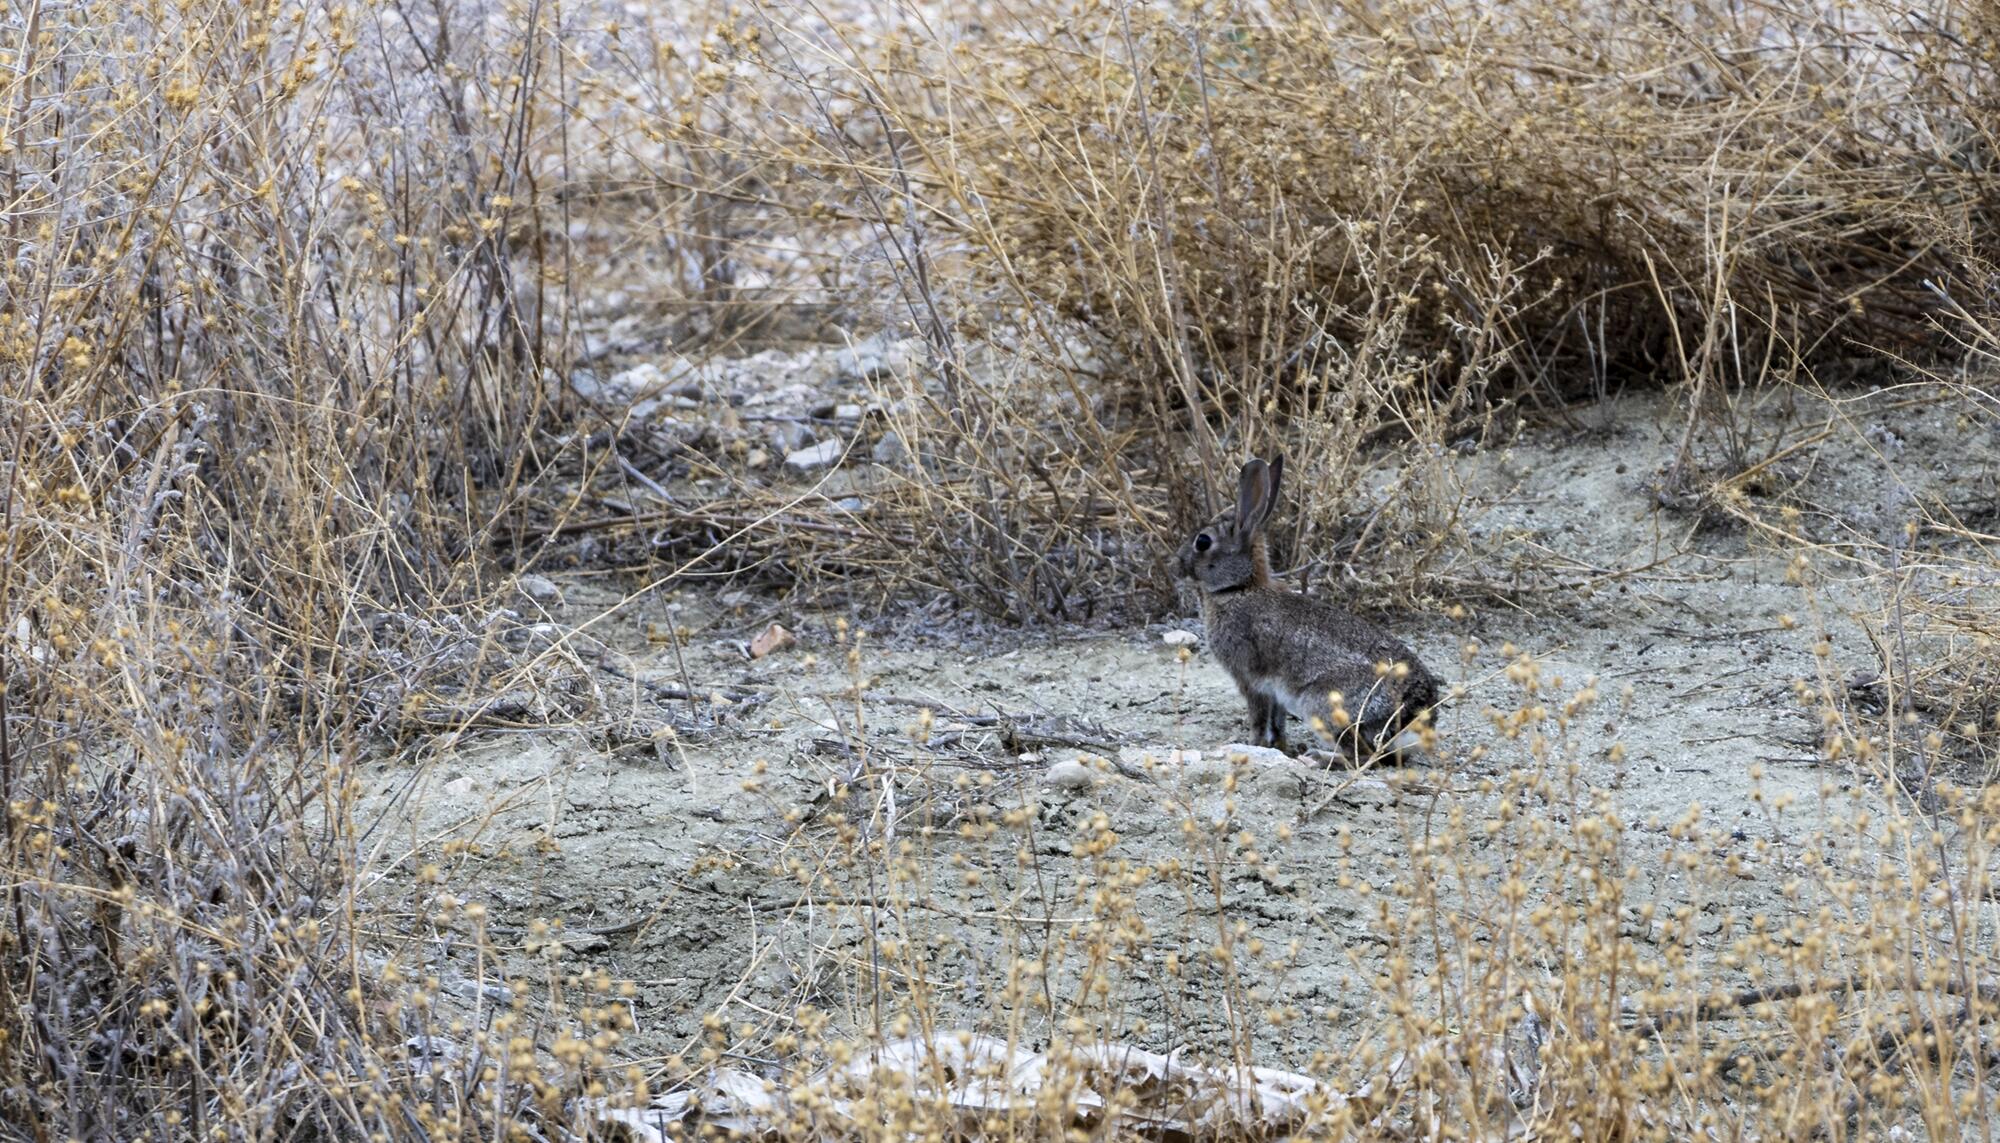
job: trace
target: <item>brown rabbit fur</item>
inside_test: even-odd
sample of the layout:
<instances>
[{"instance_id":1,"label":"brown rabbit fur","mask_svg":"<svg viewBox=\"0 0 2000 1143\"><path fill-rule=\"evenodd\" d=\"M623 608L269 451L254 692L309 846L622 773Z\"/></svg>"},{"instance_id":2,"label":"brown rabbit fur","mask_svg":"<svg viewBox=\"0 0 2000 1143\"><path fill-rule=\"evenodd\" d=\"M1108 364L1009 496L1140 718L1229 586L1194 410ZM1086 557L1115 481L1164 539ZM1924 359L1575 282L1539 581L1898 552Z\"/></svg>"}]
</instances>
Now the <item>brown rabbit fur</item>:
<instances>
[{"instance_id":1,"label":"brown rabbit fur","mask_svg":"<svg viewBox=\"0 0 2000 1143\"><path fill-rule=\"evenodd\" d=\"M1271 575L1264 529L1274 507L1285 462L1280 454L1269 464L1254 458L1241 468L1236 507L1188 539L1179 552L1179 573L1197 583L1209 650L1229 670L1246 702L1256 744L1285 749L1285 720L1290 714L1328 727L1349 750L1370 752L1400 748L1399 732L1437 703L1439 687L1434 676L1405 644L1367 620L1278 585ZM1339 693L1347 724L1341 727L1329 695Z\"/></svg>"}]
</instances>

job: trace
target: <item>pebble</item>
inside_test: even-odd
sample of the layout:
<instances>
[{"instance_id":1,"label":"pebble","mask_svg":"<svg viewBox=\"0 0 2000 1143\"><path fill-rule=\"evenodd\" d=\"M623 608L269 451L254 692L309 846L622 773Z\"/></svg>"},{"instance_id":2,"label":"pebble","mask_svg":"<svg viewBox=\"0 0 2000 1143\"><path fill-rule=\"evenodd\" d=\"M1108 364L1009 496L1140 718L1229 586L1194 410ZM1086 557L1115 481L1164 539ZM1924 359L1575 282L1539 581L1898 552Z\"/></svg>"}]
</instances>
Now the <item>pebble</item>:
<instances>
[{"instance_id":1,"label":"pebble","mask_svg":"<svg viewBox=\"0 0 2000 1143\"><path fill-rule=\"evenodd\" d=\"M817 436L809 426L796 421L779 421L770 429L770 436L773 443L780 452L789 453L806 449L817 443Z\"/></svg>"},{"instance_id":2,"label":"pebble","mask_svg":"<svg viewBox=\"0 0 2000 1143\"><path fill-rule=\"evenodd\" d=\"M797 644L797 637L788 629L774 622L748 644L748 654L751 659L761 659Z\"/></svg>"},{"instance_id":3,"label":"pebble","mask_svg":"<svg viewBox=\"0 0 2000 1143\"><path fill-rule=\"evenodd\" d=\"M1207 772L1215 769L1217 777L1226 771L1226 765L1212 761L1204 762L1204 752L1170 747L1150 747L1129 746L1120 748L1119 759L1124 769L1140 772L1161 771L1176 768L1203 781L1211 780Z\"/></svg>"},{"instance_id":4,"label":"pebble","mask_svg":"<svg viewBox=\"0 0 2000 1143\"><path fill-rule=\"evenodd\" d=\"M786 465L800 471L810 471L828 466L838 461L843 453L843 443L837 439L826 441L788 453L785 458Z\"/></svg>"},{"instance_id":5,"label":"pebble","mask_svg":"<svg viewBox=\"0 0 2000 1143\"><path fill-rule=\"evenodd\" d=\"M503 985L462 978L449 981L445 986L448 991L469 1000L485 999L490 1002L498 1004L509 1004L512 998L512 990Z\"/></svg>"},{"instance_id":6,"label":"pebble","mask_svg":"<svg viewBox=\"0 0 2000 1143\"><path fill-rule=\"evenodd\" d=\"M1080 760L1071 759L1058 762L1050 766L1043 776L1043 783L1058 789L1073 793L1087 791L1094 786L1098 776L1094 769Z\"/></svg>"},{"instance_id":7,"label":"pebble","mask_svg":"<svg viewBox=\"0 0 2000 1143\"><path fill-rule=\"evenodd\" d=\"M872 454L873 460L879 464L892 467L902 464L908 455L907 449L899 433L893 430L883 434L873 447Z\"/></svg>"},{"instance_id":8,"label":"pebble","mask_svg":"<svg viewBox=\"0 0 2000 1143\"><path fill-rule=\"evenodd\" d=\"M1232 743L1222 747L1218 752L1223 759L1233 764L1239 758L1243 758L1248 765L1260 767L1273 766L1288 766L1293 764L1293 759L1283 752L1269 747L1238 743Z\"/></svg>"},{"instance_id":9,"label":"pebble","mask_svg":"<svg viewBox=\"0 0 2000 1143\"><path fill-rule=\"evenodd\" d=\"M919 360L923 350L921 341L914 339L895 339L885 331L855 342L841 353L834 372L835 380L842 383L863 382L906 369Z\"/></svg>"},{"instance_id":10,"label":"pebble","mask_svg":"<svg viewBox=\"0 0 2000 1143\"><path fill-rule=\"evenodd\" d=\"M668 387L670 379L656 363L647 362L612 375L608 382L609 388L627 399L655 396Z\"/></svg>"},{"instance_id":11,"label":"pebble","mask_svg":"<svg viewBox=\"0 0 2000 1143\"><path fill-rule=\"evenodd\" d=\"M517 587L524 596L537 604L550 605L560 604L562 597L561 591L553 581L541 575L527 574L519 577L516 582Z\"/></svg>"}]
</instances>

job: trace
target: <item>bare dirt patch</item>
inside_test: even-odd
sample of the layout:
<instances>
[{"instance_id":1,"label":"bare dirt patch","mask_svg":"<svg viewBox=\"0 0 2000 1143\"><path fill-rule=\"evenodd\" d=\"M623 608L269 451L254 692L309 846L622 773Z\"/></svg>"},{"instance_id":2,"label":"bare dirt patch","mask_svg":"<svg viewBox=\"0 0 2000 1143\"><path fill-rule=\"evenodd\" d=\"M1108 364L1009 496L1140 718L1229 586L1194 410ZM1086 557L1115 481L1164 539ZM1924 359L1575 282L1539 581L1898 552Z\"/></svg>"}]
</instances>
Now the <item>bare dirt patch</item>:
<instances>
[{"instance_id":1,"label":"bare dirt patch","mask_svg":"<svg viewBox=\"0 0 2000 1143\"><path fill-rule=\"evenodd\" d=\"M875 625L721 588L629 593L600 576L565 580L556 619L582 631L613 719L591 732L477 731L414 756L383 757L368 778L382 852L407 851L404 872L449 851L453 892L486 901L515 973L603 971L639 982L632 1049L644 1058L688 1051L717 1012L750 1043L783 1031L803 1004L860 1033L920 1000L939 1023L1043 1041L1052 1025L1080 1013L1158 1050L1235 1043L1263 1062L1303 1067L1325 1045L1365 1046L1388 1018L1382 1004L1412 947L1461 956L1492 934L1412 943L1397 927L1450 921L1404 914L1419 860L1450 835L1453 883L1430 892L1485 925L1509 877L1526 877L1516 915L1557 907L1592 886L1518 864L1526 839L1506 825L1532 800L1543 824L1611 814L1630 933L1679 950L1672 963L1725 984L1763 975L1728 951L1744 928L1812 923L1797 903L1800 852L1833 821L1881 810L1880 775L1825 759L1818 716L1795 695L1795 681L1860 678L1881 666L1865 628L1883 607L1879 584L1831 564L1790 583L1794 554L1727 513L1663 508L1653 482L1674 456L1673 406L1653 396L1588 410L1588 427L1525 430L1511 446L1454 458L1478 530L1551 553L1571 582L1467 613L1394 616L1397 627L1455 690L1440 719L1442 750L1424 766L1351 772L1240 749L1243 712L1224 671L1201 653L1184 662L1162 635L1194 618L1139 628L1017 631L917 616ZM1848 509L1796 524L1828 539L1895 532L1916 497L1952 497L1992 471L1993 429L1967 436L1949 405L1876 394L1799 410L1793 398L1743 413L1779 442L1831 418L1898 443L1871 455L1807 447L1786 461L1791 488L1819 487ZM1094 895L1122 876L1137 914L1117 965L1083 965ZM746 645L775 621L798 633L798 645L752 661ZM898 970L912 943L927 950L928 980ZM867 852L905 867L893 890ZM1050 966L1037 980L1018 972L1024 953ZM1218 945L1263 953L1219 958Z\"/></svg>"}]
</instances>

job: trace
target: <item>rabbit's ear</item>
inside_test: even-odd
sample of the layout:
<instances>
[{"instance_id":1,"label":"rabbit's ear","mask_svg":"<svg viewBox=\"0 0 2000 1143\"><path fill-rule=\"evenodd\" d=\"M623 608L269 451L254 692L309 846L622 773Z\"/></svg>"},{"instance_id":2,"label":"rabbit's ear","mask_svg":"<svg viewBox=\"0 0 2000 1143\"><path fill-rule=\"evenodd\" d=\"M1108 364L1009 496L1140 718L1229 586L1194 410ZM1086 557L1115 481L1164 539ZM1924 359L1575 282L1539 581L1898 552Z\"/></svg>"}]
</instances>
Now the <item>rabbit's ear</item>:
<instances>
[{"instance_id":1,"label":"rabbit's ear","mask_svg":"<svg viewBox=\"0 0 2000 1143\"><path fill-rule=\"evenodd\" d=\"M1239 479L1239 489L1233 528L1239 537L1246 536L1261 524L1270 512L1274 485L1271 468L1262 460L1253 458L1243 466Z\"/></svg>"},{"instance_id":2,"label":"rabbit's ear","mask_svg":"<svg viewBox=\"0 0 2000 1143\"><path fill-rule=\"evenodd\" d=\"M1285 459L1283 453L1274 453L1270 466L1268 493L1263 508L1263 517L1255 521L1260 527L1273 510L1278 500L1282 478L1284 473Z\"/></svg>"}]
</instances>

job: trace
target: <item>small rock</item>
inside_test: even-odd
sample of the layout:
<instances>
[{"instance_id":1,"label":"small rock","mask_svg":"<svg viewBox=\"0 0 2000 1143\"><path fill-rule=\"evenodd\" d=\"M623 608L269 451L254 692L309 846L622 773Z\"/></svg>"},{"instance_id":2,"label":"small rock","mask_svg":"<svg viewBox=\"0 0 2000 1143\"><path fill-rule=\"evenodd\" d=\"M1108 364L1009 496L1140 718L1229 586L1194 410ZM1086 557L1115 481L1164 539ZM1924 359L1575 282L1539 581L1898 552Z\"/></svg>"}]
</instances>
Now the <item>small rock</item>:
<instances>
[{"instance_id":1,"label":"small rock","mask_svg":"<svg viewBox=\"0 0 2000 1143\"><path fill-rule=\"evenodd\" d=\"M1202 752L1169 747L1159 748L1129 746L1120 748L1119 755L1120 768L1129 772L1144 772L1170 768L1179 768L1184 771L1204 768ZM1218 764L1221 772L1226 772L1226 765Z\"/></svg>"},{"instance_id":2,"label":"small rock","mask_svg":"<svg viewBox=\"0 0 2000 1143\"><path fill-rule=\"evenodd\" d=\"M741 394L741 404L746 407L798 408L813 398L814 390L810 386L796 383L774 390L761 384Z\"/></svg>"},{"instance_id":3,"label":"small rock","mask_svg":"<svg viewBox=\"0 0 2000 1143\"><path fill-rule=\"evenodd\" d=\"M1194 633L1180 629L1172 629L1163 633L1162 640L1168 646L1176 647L1193 646L1198 642L1198 638Z\"/></svg>"},{"instance_id":4,"label":"small rock","mask_svg":"<svg viewBox=\"0 0 2000 1143\"><path fill-rule=\"evenodd\" d=\"M765 468L769 465L771 457L769 452L762 448L754 448L748 453L745 462L748 467L754 470Z\"/></svg>"},{"instance_id":5,"label":"small rock","mask_svg":"<svg viewBox=\"0 0 2000 1143\"><path fill-rule=\"evenodd\" d=\"M779 421L774 424L770 431L771 441L779 452L790 453L808 448L817 442L817 435L808 425L795 421Z\"/></svg>"},{"instance_id":6,"label":"small rock","mask_svg":"<svg viewBox=\"0 0 2000 1143\"><path fill-rule=\"evenodd\" d=\"M1270 766L1284 766L1293 764L1293 759L1283 752L1269 747L1237 743L1224 745L1218 752L1223 759L1232 763L1241 757L1248 765L1261 767Z\"/></svg>"},{"instance_id":7,"label":"small rock","mask_svg":"<svg viewBox=\"0 0 2000 1143\"><path fill-rule=\"evenodd\" d=\"M899 433L892 430L883 435L875 444L872 451L873 460L879 464L892 467L900 465L907 459L908 451Z\"/></svg>"},{"instance_id":8,"label":"small rock","mask_svg":"<svg viewBox=\"0 0 2000 1143\"><path fill-rule=\"evenodd\" d=\"M838 461L843 453L843 443L836 439L821 442L815 445L788 453L785 458L785 465L803 472L807 472L828 466Z\"/></svg>"},{"instance_id":9,"label":"small rock","mask_svg":"<svg viewBox=\"0 0 2000 1143\"><path fill-rule=\"evenodd\" d=\"M17 616L14 626L14 639L31 660L37 663L48 663L51 658L51 648L44 642L37 638L32 625L27 615L24 613Z\"/></svg>"},{"instance_id":10,"label":"small rock","mask_svg":"<svg viewBox=\"0 0 2000 1143\"><path fill-rule=\"evenodd\" d=\"M840 511L850 513L859 513L866 508L867 502L862 497L845 497L835 502L833 506Z\"/></svg>"},{"instance_id":11,"label":"small rock","mask_svg":"<svg viewBox=\"0 0 2000 1143\"><path fill-rule=\"evenodd\" d=\"M668 388L669 378L656 363L647 362L613 375L609 378L608 386L613 392L627 400L631 400L655 396Z\"/></svg>"},{"instance_id":12,"label":"small rock","mask_svg":"<svg viewBox=\"0 0 2000 1143\"><path fill-rule=\"evenodd\" d=\"M529 574L520 576L516 582L516 586L523 596L536 603L547 606L559 605L562 600L562 593L554 582L541 575Z\"/></svg>"},{"instance_id":13,"label":"small rock","mask_svg":"<svg viewBox=\"0 0 2000 1143\"><path fill-rule=\"evenodd\" d=\"M860 404L846 403L835 406L833 413L834 420L857 421L863 416L863 408Z\"/></svg>"},{"instance_id":14,"label":"small rock","mask_svg":"<svg viewBox=\"0 0 2000 1143\"><path fill-rule=\"evenodd\" d=\"M1048 768L1043 777L1044 784L1072 793L1087 791L1095 785L1098 775L1089 765L1079 760L1072 759L1057 762Z\"/></svg>"},{"instance_id":15,"label":"small rock","mask_svg":"<svg viewBox=\"0 0 2000 1143\"><path fill-rule=\"evenodd\" d=\"M920 358L923 343L916 339L895 339L885 332L856 341L843 352L836 368L836 380L843 383L872 380L885 374L906 370Z\"/></svg>"},{"instance_id":16,"label":"small rock","mask_svg":"<svg viewBox=\"0 0 2000 1143\"><path fill-rule=\"evenodd\" d=\"M484 999L497 1004L506 1004L511 1002L512 990L503 985L462 978L450 981L445 987L449 991L468 1000Z\"/></svg>"},{"instance_id":17,"label":"small rock","mask_svg":"<svg viewBox=\"0 0 2000 1143\"><path fill-rule=\"evenodd\" d=\"M588 369L577 369L570 375L570 384L573 391L586 400L596 401L604 397L605 385L604 380L596 371Z\"/></svg>"},{"instance_id":18,"label":"small rock","mask_svg":"<svg viewBox=\"0 0 2000 1143\"><path fill-rule=\"evenodd\" d=\"M797 640L794 634L782 626L774 623L768 627L751 641L749 647L749 654L752 659L760 659L795 645Z\"/></svg>"}]
</instances>

